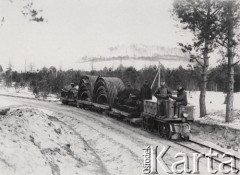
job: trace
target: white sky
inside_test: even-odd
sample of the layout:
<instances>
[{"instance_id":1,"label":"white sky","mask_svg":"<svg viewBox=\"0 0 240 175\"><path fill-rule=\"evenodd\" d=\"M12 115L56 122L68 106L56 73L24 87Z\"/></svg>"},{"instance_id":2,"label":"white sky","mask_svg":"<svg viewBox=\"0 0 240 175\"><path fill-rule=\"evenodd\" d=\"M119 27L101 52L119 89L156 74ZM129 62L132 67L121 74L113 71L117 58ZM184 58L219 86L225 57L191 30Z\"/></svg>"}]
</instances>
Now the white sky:
<instances>
[{"instance_id":1,"label":"white sky","mask_svg":"<svg viewBox=\"0 0 240 175\"><path fill-rule=\"evenodd\" d=\"M35 7L42 9L42 16L47 19L46 23L31 22L20 13L23 0L16 0L11 3L10 0L0 0L0 20L4 15L5 21L0 28L0 63L5 69L9 61L13 64L15 70L24 70L24 60L27 59L27 62L33 62L36 68L53 65L59 68L61 63L63 69L75 68L79 68L76 60L89 54L103 54L105 49L113 46L120 45L142 44L149 45L158 45L168 47L177 47L177 42L181 42L187 39L179 30L176 26L174 21L169 11L172 6L172 0L34 0Z\"/></svg>"}]
</instances>

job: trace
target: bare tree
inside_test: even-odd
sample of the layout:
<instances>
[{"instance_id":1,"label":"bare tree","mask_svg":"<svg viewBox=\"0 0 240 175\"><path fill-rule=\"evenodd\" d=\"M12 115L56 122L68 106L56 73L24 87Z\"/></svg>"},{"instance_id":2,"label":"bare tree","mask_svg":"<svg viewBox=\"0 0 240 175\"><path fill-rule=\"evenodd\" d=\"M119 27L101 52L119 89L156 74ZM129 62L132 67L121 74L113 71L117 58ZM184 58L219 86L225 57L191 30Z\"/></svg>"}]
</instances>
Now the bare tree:
<instances>
[{"instance_id":1,"label":"bare tree","mask_svg":"<svg viewBox=\"0 0 240 175\"><path fill-rule=\"evenodd\" d=\"M28 65L29 71L32 72L33 72L35 67L34 63L30 62Z\"/></svg>"},{"instance_id":2,"label":"bare tree","mask_svg":"<svg viewBox=\"0 0 240 175\"><path fill-rule=\"evenodd\" d=\"M11 86L12 84L12 70L13 66L11 62L9 60L9 63L6 71L6 75L5 79L6 83L7 86Z\"/></svg>"},{"instance_id":3,"label":"bare tree","mask_svg":"<svg viewBox=\"0 0 240 175\"><path fill-rule=\"evenodd\" d=\"M1 65L0 66L0 73L3 72L3 69Z\"/></svg>"}]
</instances>

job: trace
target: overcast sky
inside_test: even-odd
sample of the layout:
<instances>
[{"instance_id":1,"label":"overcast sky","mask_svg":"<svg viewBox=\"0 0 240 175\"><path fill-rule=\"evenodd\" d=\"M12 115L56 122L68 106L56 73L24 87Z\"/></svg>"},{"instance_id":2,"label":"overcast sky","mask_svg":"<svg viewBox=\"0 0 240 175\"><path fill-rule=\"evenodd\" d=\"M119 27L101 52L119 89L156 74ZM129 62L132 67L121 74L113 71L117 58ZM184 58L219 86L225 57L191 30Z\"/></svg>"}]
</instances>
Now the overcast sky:
<instances>
[{"instance_id":1,"label":"overcast sky","mask_svg":"<svg viewBox=\"0 0 240 175\"><path fill-rule=\"evenodd\" d=\"M158 45L168 47L176 47L178 42L186 40L186 36L181 33L177 27L175 22L171 16L170 11L172 7L172 0L34 0L34 7L44 10L41 14L46 20L39 23L31 21L21 13L22 7L28 0L0 0L0 20L4 17L3 23L0 27L0 63L5 69L9 61L13 64L15 70L24 70L24 60L27 59L27 63L33 62L36 68L53 65L59 68L61 63L63 69L73 68L77 69L79 65L75 62L80 58L87 55L104 55L104 50L110 47L118 45L144 44L147 45Z\"/></svg>"}]
</instances>

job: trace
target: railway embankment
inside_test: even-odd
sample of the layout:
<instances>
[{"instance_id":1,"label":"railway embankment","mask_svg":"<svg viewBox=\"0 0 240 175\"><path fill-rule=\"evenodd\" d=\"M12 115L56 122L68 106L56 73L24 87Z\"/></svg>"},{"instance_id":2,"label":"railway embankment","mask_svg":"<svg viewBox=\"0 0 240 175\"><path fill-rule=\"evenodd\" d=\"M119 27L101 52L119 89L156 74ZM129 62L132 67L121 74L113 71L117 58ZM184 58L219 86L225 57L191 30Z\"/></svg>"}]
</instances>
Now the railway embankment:
<instances>
[{"instance_id":1,"label":"railway embankment","mask_svg":"<svg viewBox=\"0 0 240 175\"><path fill-rule=\"evenodd\" d=\"M192 138L199 139L200 141L204 141L204 143L208 143L212 147L217 147L222 148L225 152L229 152L233 154L237 154L239 158L240 154L240 128L233 127L232 125L221 123L219 123L215 121L211 121L211 123L207 118L205 121L201 120L194 121L191 125ZM240 122L239 125L240 127Z\"/></svg>"},{"instance_id":2,"label":"railway embankment","mask_svg":"<svg viewBox=\"0 0 240 175\"><path fill-rule=\"evenodd\" d=\"M191 126L192 126L192 130L193 138L197 138L201 139L204 143L208 142L214 146L218 146L222 148L226 149L226 151L231 151L235 154L240 154L239 149L240 151L240 104L240 93L234 93L234 109L233 113L232 122L228 123L225 123L225 112L226 108L225 99L226 95L222 92L206 91L206 101L207 115L201 119L199 116L199 97L200 91L192 91L188 93L188 103L194 106L194 121Z\"/></svg>"},{"instance_id":3,"label":"railway embankment","mask_svg":"<svg viewBox=\"0 0 240 175\"><path fill-rule=\"evenodd\" d=\"M1 157L0 160L1 174L9 175L20 174L29 175L42 173L40 174L50 175L54 174L58 175L63 174L79 174L79 172L86 174L108 174L101 160L92 148L88 144L81 135L80 135L73 129L53 116L51 116L40 110L31 107L18 104L18 105L11 101L6 105L7 101L0 102L1 109L0 112L3 111L0 115L0 153Z\"/></svg>"}]
</instances>

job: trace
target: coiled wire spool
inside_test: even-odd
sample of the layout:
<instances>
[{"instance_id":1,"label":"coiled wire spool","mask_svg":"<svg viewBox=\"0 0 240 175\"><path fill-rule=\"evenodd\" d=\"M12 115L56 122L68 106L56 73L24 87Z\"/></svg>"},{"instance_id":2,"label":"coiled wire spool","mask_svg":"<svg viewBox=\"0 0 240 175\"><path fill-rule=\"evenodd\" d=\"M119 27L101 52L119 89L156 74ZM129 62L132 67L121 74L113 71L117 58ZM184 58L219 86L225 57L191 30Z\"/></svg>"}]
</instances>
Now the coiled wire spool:
<instances>
[{"instance_id":1,"label":"coiled wire spool","mask_svg":"<svg viewBox=\"0 0 240 175\"><path fill-rule=\"evenodd\" d=\"M98 77L98 76L87 75L82 77L79 84L78 99L81 100L91 101L92 103L93 99L93 94L95 83Z\"/></svg>"},{"instance_id":2,"label":"coiled wire spool","mask_svg":"<svg viewBox=\"0 0 240 175\"><path fill-rule=\"evenodd\" d=\"M100 104L108 105L112 106L117 95L119 91L121 91L125 88L124 84L121 79L120 79L116 77L98 77L95 84L94 88L93 97L93 102Z\"/></svg>"}]
</instances>

